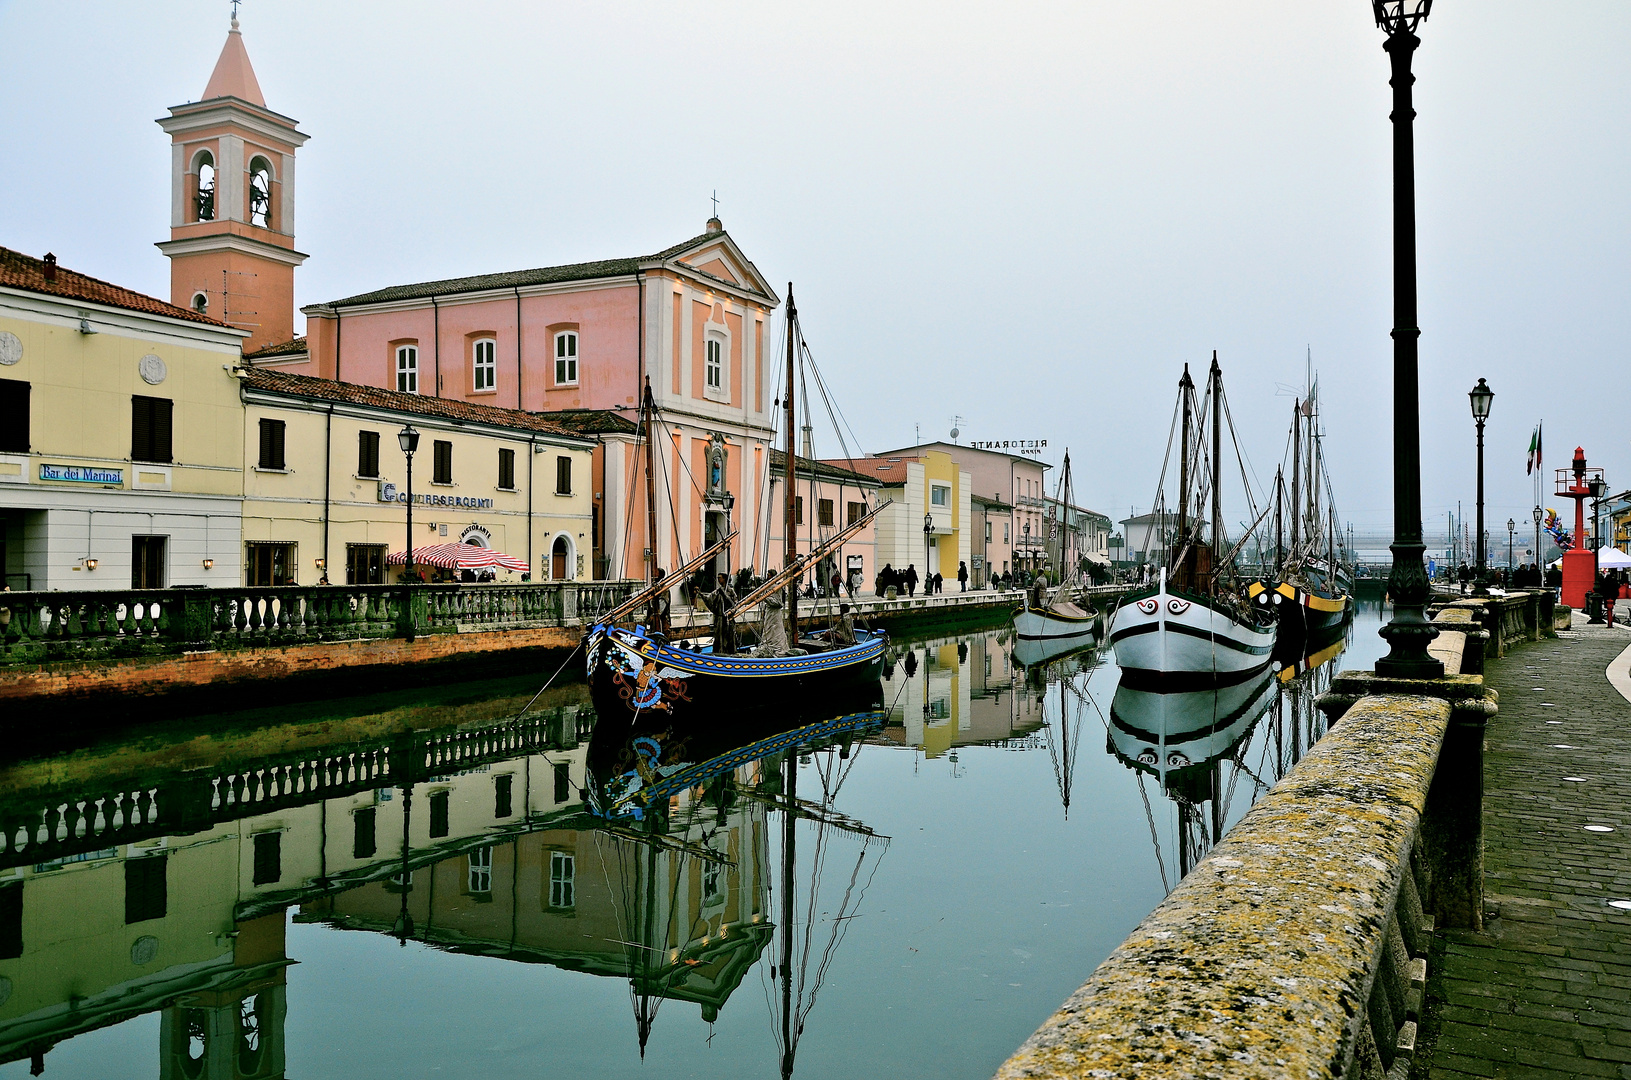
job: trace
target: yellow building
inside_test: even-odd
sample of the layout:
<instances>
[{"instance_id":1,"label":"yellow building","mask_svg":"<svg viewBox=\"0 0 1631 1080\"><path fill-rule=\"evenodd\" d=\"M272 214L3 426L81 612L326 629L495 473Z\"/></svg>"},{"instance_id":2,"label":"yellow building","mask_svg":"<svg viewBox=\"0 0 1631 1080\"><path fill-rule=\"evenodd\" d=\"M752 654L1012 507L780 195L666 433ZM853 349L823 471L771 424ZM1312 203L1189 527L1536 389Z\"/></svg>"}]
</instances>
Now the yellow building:
<instances>
[{"instance_id":1,"label":"yellow building","mask_svg":"<svg viewBox=\"0 0 1631 1080\"><path fill-rule=\"evenodd\" d=\"M198 314L57 266L52 254L40 260L0 247L0 569L12 590L114 589L238 583L239 575L244 412L236 382L227 371L238 361L245 332Z\"/></svg>"},{"instance_id":2,"label":"yellow building","mask_svg":"<svg viewBox=\"0 0 1631 1080\"><path fill-rule=\"evenodd\" d=\"M876 559L880 567L887 564L897 571L916 568L919 578L918 593L926 591L922 579L939 572L948 591L958 591L958 565L971 566L972 544L971 477L948 453L930 449L915 455L899 455L855 461L854 470L877 479L882 486L881 498L893 501L876 520Z\"/></svg>"},{"instance_id":3,"label":"yellow building","mask_svg":"<svg viewBox=\"0 0 1631 1080\"><path fill-rule=\"evenodd\" d=\"M594 442L533 414L256 368L237 370L245 411L243 444L245 579L246 585L315 584L326 575L332 584L370 584L398 578L403 567L387 565L387 556L407 548L408 464L397 435L407 427L419 433L412 478L412 543L417 554L435 546L461 543L500 551L527 562L534 580L588 580L593 510L591 467ZM519 572L498 570L498 580L519 580Z\"/></svg>"}]
</instances>

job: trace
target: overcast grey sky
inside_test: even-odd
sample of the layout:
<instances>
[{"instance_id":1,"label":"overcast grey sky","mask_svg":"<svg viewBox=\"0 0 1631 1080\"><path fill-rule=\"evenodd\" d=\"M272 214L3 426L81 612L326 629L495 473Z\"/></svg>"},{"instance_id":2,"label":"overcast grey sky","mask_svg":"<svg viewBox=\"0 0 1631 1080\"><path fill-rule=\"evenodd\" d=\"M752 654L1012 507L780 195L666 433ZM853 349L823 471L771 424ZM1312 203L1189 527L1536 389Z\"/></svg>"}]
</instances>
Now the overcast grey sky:
<instances>
[{"instance_id":1,"label":"overcast grey sky","mask_svg":"<svg viewBox=\"0 0 1631 1080\"><path fill-rule=\"evenodd\" d=\"M1291 401L1276 388L1301 383L1306 347L1318 367L1340 511L1360 526L1391 521L1391 174L1387 61L1365 0L1077 0L1067 3L390 3L247 0L240 12L246 44L270 108L295 117L312 137L300 155L296 245L312 255L295 280L302 305L401 282L652 252L700 231L716 188L726 228L778 288L793 280L811 346L868 450L944 435L959 414L965 439L1041 437L1073 449L1079 500L1117 516L1151 501L1181 364L1219 353L1244 448L1265 481L1281 455ZM1549 468L1581 443L1617 489L1631 486L1630 225L1626 186L1631 170L1631 5L1621 0L1439 0L1416 60L1425 516L1431 525L1460 499L1473 511L1473 430L1465 392L1483 375L1497 394L1488 431L1489 521L1525 520L1532 500L1522 464L1533 424L1545 418ZM167 140L152 119L201 93L228 28L226 2L0 3L0 244L167 297L168 161Z\"/></svg>"}]
</instances>

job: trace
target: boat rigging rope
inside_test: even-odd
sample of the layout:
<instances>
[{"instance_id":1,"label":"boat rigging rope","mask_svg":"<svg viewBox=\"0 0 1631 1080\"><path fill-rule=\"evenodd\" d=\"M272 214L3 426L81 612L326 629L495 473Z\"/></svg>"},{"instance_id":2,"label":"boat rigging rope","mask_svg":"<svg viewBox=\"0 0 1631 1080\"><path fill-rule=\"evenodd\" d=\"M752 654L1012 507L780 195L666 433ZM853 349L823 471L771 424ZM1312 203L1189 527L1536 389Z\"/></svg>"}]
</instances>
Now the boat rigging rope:
<instances>
[{"instance_id":1,"label":"boat rigging rope","mask_svg":"<svg viewBox=\"0 0 1631 1080\"><path fill-rule=\"evenodd\" d=\"M572 659L582 647L581 639L579 644L574 647L562 663L522 710L517 715L516 719L523 718L536 701L561 673Z\"/></svg>"}]
</instances>

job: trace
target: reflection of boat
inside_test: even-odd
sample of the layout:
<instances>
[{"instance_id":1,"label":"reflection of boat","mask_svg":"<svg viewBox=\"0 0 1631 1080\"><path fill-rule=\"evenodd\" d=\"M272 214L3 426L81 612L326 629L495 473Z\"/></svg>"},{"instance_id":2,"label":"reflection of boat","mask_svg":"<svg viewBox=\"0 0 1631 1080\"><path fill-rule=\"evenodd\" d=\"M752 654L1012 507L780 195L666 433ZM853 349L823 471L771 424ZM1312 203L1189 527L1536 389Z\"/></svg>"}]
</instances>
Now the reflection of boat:
<instances>
[{"instance_id":1,"label":"reflection of boat","mask_svg":"<svg viewBox=\"0 0 1631 1080\"><path fill-rule=\"evenodd\" d=\"M1029 671L1033 669L1045 667L1056 662L1077 658L1090 663L1096 658L1095 643L1090 640L1085 643L1073 643L1057 641L1041 641L1016 637L1012 650L1013 660Z\"/></svg>"},{"instance_id":2,"label":"reflection of boat","mask_svg":"<svg viewBox=\"0 0 1631 1080\"><path fill-rule=\"evenodd\" d=\"M1070 534L1068 516L1073 506L1069 450L1064 455L1057 504L1067 516L1062 532L1060 522L1051 518L1055 506L1050 506L1049 548L1056 537L1059 541L1057 564L1063 568L1063 581L1050 593L1042 594L1039 584L1036 605L1029 590L1024 595L1022 609L1013 616L1016 636L1022 641L1042 642L1068 649L1096 645L1099 631L1100 612L1077 603L1071 598L1077 581L1077 568L1069 563L1069 554L1063 539Z\"/></svg>"},{"instance_id":3,"label":"reflection of boat","mask_svg":"<svg viewBox=\"0 0 1631 1080\"><path fill-rule=\"evenodd\" d=\"M1248 681L1216 690L1166 693L1137 689L1124 683L1118 686L1112 700L1110 716L1110 746L1115 755L1133 768L1156 777L1165 787L1210 766L1237 746L1266 707L1274 692L1275 678L1266 667Z\"/></svg>"},{"instance_id":4,"label":"reflection of boat","mask_svg":"<svg viewBox=\"0 0 1631 1080\"><path fill-rule=\"evenodd\" d=\"M586 638L589 678L595 707L602 717L649 711L710 714L786 708L787 702L821 700L838 702L858 691L877 693L887 638L883 632L856 628L854 644L835 644L831 633L798 633L799 582L807 569L814 567L875 517L883 506L873 507L804 555L799 555L795 499L795 363L802 341L790 284L787 305L787 382L783 392L787 443L783 531L788 546L783 567L742 598L720 589L718 602L735 604L722 616L730 624L784 590L785 620L794 640L786 652L763 645L734 653L718 641L684 647L672 644L653 629L617 627L611 617L591 628ZM660 434L648 379L643 408L650 548L657 550L652 448L666 439ZM617 609L624 614L660 585L655 584Z\"/></svg>"},{"instance_id":5,"label":"reflection of boat","mask_svg":"<svg viewBox=\"0 0 1631 1080\"><path fill-rule=\"evenodd\" d=\"M1206 410L1210 412L1211 452L1205 455L1194 432L1205 427L1205 414L1195 421L1194 386L1186 367L1180 383L1180 499L1172 558L1162 567L1155 586L1125 596L1114 613L1107 633L1122 671L1122 684L1146 689L1197 690L1236 685L1250 681L1268 666L1275 638L1274 617L1247 602L1233 577L1233 557L1240 544L1226 549L1222 530L1221 487L1222 425L1225 406L1219 365L1214 354L1209 376ZM1189 519L1191 488L1209 490L1211 503L1210 536L1202 538L1203 521Z\"/></svg>"}]
</instances>

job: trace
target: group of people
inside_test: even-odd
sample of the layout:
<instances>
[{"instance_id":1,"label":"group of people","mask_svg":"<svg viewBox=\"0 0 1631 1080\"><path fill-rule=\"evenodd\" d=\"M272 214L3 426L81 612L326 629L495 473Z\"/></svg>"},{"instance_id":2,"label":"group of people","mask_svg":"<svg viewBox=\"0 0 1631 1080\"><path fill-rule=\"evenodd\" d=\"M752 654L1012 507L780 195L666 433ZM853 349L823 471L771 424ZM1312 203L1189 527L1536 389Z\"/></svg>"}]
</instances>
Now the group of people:
<instances>
[{"instance_id":1,"label":"group of people","mask_svg":"<svg viewBox=\"0 0 1631 1080\"><path fill-rule=\"evenodd\" d=\"M741 644L732 610L740 602L740 595L728 574L718 573L711 589L693 589L693 600L705 606L710 613L713 633L713 650L716 655L729 655L740 651ZM778 589L765 597L760 605L757 656L785 656L793 654L782 593ZM648 631L666 638L672 635L672 608L671 589L657 589L647 603L646 620ZM850 604L841 602L837 619L826 639L834 648L857 643L856 621ZM666 571L660 568L655 571L654 584L666 580ZM739 582L746 591L754 587L754 580L749 576ZM834 574L835 596L838 578Z\"/></svg>"}]
</instances>

